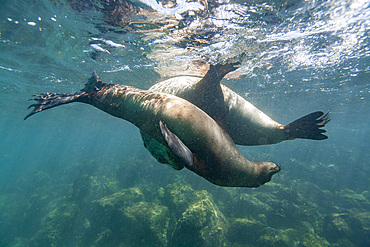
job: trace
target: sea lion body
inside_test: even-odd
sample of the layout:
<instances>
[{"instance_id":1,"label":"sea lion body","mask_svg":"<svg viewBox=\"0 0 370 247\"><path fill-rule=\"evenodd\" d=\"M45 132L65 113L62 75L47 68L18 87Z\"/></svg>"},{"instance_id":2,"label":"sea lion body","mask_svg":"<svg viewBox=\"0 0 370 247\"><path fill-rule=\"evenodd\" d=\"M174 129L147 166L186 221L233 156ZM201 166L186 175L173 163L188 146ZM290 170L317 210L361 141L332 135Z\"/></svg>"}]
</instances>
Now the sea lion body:
<instances>
[{"instance_id":1,"label":"sea lion body","mask_svg":"<svg viewBox=\"0 0 370 247\"><path fill-rule=\"evenodd\" d=\"M34 107L32 112L26 116L26 118L38 112L63 104L78 102L90 104L114 116L128 121L134 124L142 131L158 142L170 148L175 156L177 162L213 183L220 186L239 187L257 187L269 181L272 175L278 172L280 168L271 162L250 162L241 155L228 133L224 130L209 116L193 104L181 98L169 94L143 90L121 85L103 83L97 75L94 74L81 92L69 94L61 94L47 93L36 95L36 103L29 107Z\"/></svg>"},{"instance_id":2,"label":"sea lion body","mask_svg":"<svg viewBox=\"0 0 370 247\"><path fill-rule=\"evenodd\" d=\"M255 145L272 144L287 140L283 130L283 125L275 121L269 117L252 104L221 83L221 85L227 113L225 117L226 129L236 145ZM185 99L197 105L199 101L202 97L196 93L196 85L203 78L187 76L180 76L160 82L151 87L149 90L156 92L163 92L175 95Z\"/></svg>"},{"instance_id":3,"label":"sea lion body","mask_svg":"<svg viewBox=\"0 0 370 247\"><path fill-rule=\"evenodd\" d=\"M206 75L202 78L198 77L184 76L177 77L160 82L152 86L149 90L157 92L162 92L172 94L185 99L196 105L208 114L226 130L237 145L261 145L278 143L285 140L290 140L298 138L318 140L328 139L323 133L327 132L322 129L330 120L329 115L319 111L309 114L287 125L280 124L272 119L252 104L224 85L220 83L222 79L227 73L236 69L238 63L226 64L211 65Z\"/></svg>"},{"instance_id":4,"label":"sea lion body","mask_svg":"<svg viewBox=\"0 0 370 247\"><path fill-rule=\"evenodd\" d=\"M329 115L319 111L309 114L287 125L283 125L273 120L249 102L224 85L220 83L224 76L231 71L237 68L238 63L226 64L211 65L208 71L203 78L188 76L183 76L177 77L160 82L151 87L149 90L155 92L165 92L185 99L197 106L205 112L217 122L221 128L228 132L235 144L244 145L257 145L272 144L287 140L298 138L321 140L328 138L323 133L327 132L322 129L330 120ZM182 168L179 163L174 161L172 152L162 144L155 141L149 136L144 133L141 133L144 144L151 154L161 163L168 164L178 170Z\"/></svg>"}]
</instances>

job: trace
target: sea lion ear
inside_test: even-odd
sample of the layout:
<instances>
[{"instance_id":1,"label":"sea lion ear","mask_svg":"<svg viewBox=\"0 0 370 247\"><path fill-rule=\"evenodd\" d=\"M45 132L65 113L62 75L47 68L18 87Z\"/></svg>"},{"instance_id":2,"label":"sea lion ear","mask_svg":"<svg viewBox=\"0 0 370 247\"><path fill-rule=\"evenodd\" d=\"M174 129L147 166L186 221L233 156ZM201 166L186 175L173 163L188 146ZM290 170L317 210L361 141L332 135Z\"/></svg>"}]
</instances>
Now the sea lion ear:
<instances>
[{"instance_id":1,"label":"sea lion ear","mask_svg":"<svg viewBox=\"0 0 370 247\"><path fill-rule=\"evenodd\" d=\"M192 166L194 161L193 154L189 148L174 134L167 128L167 126L160 121L159 123L161 131L162 134L168 146L172 151L174 155L182 161L186 167L188 167Z\"/></svg>"}]
</instances>

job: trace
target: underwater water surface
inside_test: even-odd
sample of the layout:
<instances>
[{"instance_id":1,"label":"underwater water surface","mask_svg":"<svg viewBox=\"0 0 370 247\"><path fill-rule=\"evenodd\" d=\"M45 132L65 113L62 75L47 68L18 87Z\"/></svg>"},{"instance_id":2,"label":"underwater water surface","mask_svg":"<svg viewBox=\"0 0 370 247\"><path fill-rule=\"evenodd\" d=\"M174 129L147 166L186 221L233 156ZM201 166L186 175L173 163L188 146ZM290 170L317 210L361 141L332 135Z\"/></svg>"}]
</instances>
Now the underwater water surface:
<instances>
[{"instance_id":1,"label":"underwater water surface","mask_svg":"<svg viewBox=\"0 0 370 247\"><path fill-rule=\"evenodd\" d=\"M0 0L0 246L264 246L370 246L370 105L370 52L369 48L370 4L367 0L337 1L294 0L284 1L170 1L44 0L20 1ZM331 121L326 127L328 139L321 141L296 139L266 146L238 146L241 153L251 161L271 161L281 166L282 170L263 186L256 188L227 188L216 186L186 169L178 171L157 162L144 147L138 129L133 125L90 106L76 103L45 111L24 121L32 95L43 92L71 93L81 90L95 69L104 82L122 84L147 89L162 79L178 75L201 75L201 67L194 66L193 62L220 63L241 60L241 67L221 82L279 122L287 124L313 111L330 111Z\"/></svg>"}]
</instances>

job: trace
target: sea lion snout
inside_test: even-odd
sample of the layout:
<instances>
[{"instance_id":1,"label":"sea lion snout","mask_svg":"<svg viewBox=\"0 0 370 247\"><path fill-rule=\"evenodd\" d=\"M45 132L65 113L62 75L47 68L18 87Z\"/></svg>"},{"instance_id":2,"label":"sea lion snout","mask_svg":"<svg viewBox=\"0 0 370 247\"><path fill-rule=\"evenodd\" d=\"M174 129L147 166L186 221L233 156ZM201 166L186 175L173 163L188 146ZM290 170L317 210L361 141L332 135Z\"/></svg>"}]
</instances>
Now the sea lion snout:
<instances>
[{"instance_id":1,"label":"sea lion snout","mask_svg":"<svg viewBox=\"0 0 370 247\"><path fill-rule=\"evenodd\" d=\"M258 165L259 174L258 178L259 178L255 187L258 187L270 181L271 181L272 176L277 173L281 170L280 166L279 166L274 163L270 162L259 162Z\"/></svg>"},{"instance_id":2,"label":"sea lion snout","mask_svg":"<svg viewBox=\"0 0 370 247\"><path fill-rule=\"evenodd\" d=\"M277 173L281 170L280 166L276 165L275 163L269 162L264 162L267 172L266 170L265 180L263 184L270 181L273 175Z\"/></svg>"}]
</instances>

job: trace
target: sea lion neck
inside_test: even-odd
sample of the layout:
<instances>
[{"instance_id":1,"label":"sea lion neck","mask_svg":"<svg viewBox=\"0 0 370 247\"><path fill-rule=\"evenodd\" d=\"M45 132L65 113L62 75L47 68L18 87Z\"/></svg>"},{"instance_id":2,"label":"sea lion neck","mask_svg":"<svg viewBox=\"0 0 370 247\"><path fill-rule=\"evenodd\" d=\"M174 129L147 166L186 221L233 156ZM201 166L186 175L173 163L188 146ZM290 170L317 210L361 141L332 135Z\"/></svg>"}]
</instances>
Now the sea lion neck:
<instances>
[{"instance_id":1,"label":"sea lion neck","mask_svg":"<svg viewBox=\"0 0 370 247\"><path fill-rule=\"evenodd\" d=\"M224 164L221 166L210 166L204 163L204 159L195 157L196 164L191 167L186 167L189 169L205 178L209 181L219 186L230 187L249 187L251 188L258 187L270 181L273 175L280 171L280 167L275 164L271 162L253 162L246 159L240 154L234 154L232 158L228 160L224 160ZM213 162L208 161L209 164Z\"/></svg>"}]
</instances>

